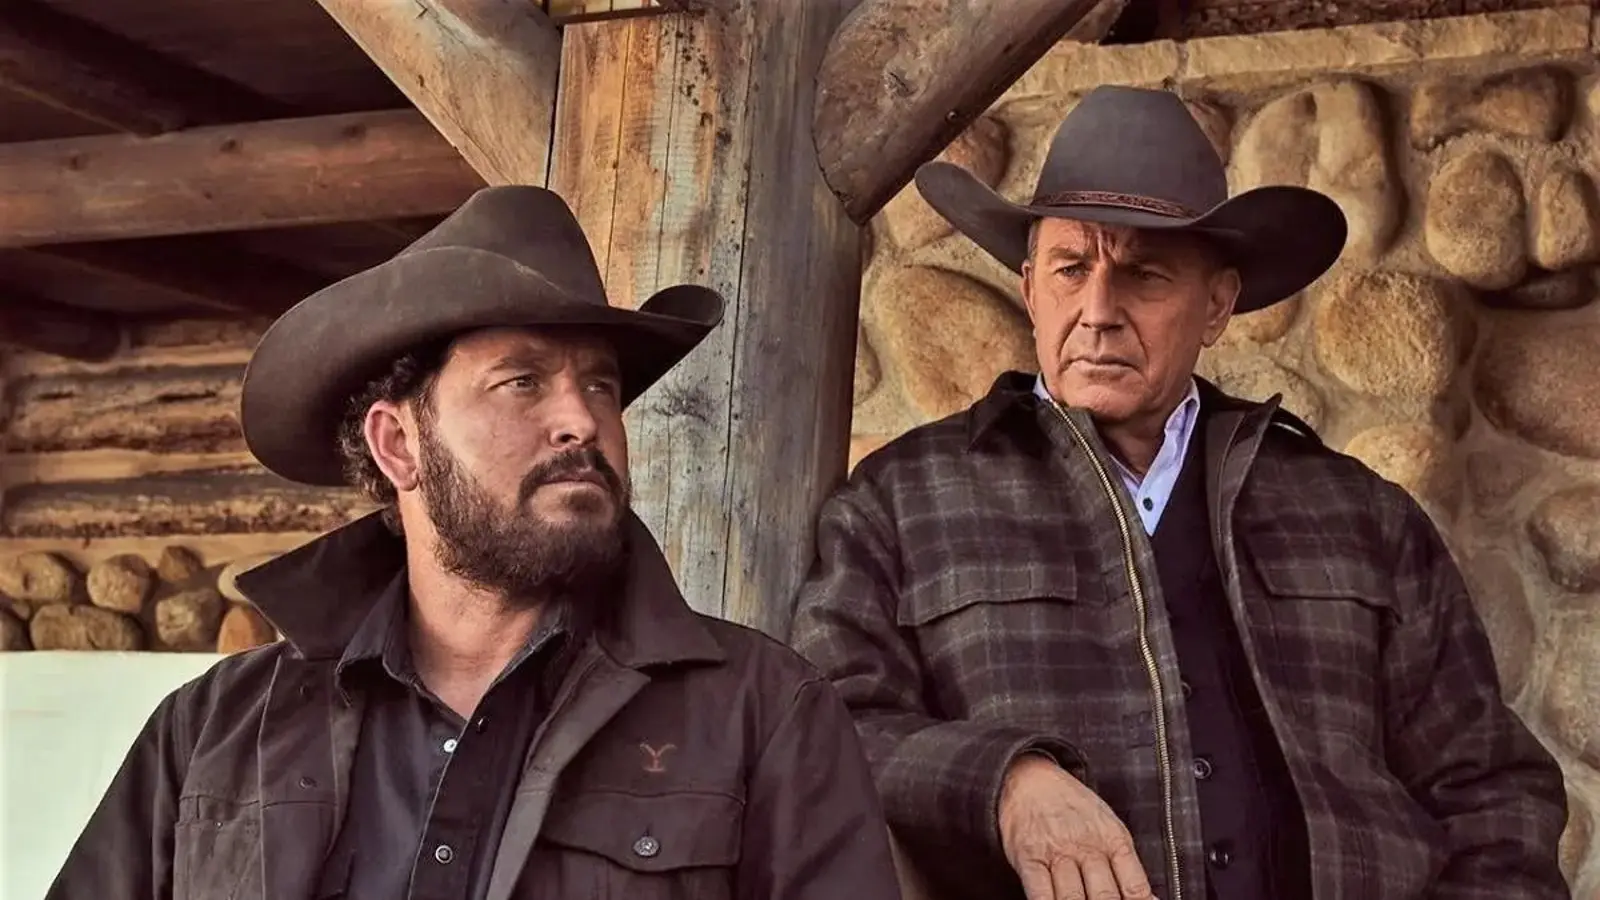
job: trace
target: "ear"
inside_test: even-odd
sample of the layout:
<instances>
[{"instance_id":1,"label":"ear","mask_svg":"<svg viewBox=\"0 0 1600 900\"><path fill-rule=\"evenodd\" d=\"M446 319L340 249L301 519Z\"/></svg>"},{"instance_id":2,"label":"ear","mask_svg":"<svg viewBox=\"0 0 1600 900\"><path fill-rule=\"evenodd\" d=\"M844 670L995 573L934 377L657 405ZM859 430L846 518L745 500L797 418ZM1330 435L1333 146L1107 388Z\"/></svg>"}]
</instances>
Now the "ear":
<instances>
[{"instance_id":1,"label":"ear","mask_svg":"<svg viewBox=\"0 0 1600 900\"><path fill-rule=\"evenodd\" d=\"M1036 321L1036 311L1034 293L1035 283L1033 277L1034 267L1031 259L1026 259L1021 265L1021 293L1022 301L1031 324Z\"/></svg>"},{"instance_id":2,"label":"ear","mask_svg":"<svg viewBox=\"0 0 1600 900\"><path fill-rule=\"evenodd\" d=\"M409 407L387 401L377 401L370 407L364 421L364 435L370 452L377 466L394 485L398 493L404 493L415 490L420 481L420 450L414 413Z\"/></svg>"},{"instance_id":3,"label":"ear","mask_svg":"<svg viewBox=\"0 0 1600 900\"><path fill-rule=\"evenodd\" d=\"M1230 267L1220 271L1211 279L1209 295L1207 299L1206 319L1202 340L1202 346L1210 348L1220 338L1232 316L1242 285L1238 271Z\"/></svg>"}]
</instances>

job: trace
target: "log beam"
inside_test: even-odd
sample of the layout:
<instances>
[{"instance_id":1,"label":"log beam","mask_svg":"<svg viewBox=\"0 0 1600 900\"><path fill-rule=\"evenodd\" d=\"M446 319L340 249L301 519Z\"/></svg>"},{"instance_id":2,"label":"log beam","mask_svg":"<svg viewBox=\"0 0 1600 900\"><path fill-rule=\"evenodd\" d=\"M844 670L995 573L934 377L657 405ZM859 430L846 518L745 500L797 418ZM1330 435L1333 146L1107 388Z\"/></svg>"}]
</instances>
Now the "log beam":
<instances>
[{"instance_id":1,"label":"log beam","mask_svg":"<svg viewBox=\"0 0 1600 900\"><path fill-rule=\"evenodd\" d=\"M0 247L251 229L441 214L452 210L484 183L420 114L405 110L304 118L192 129L151 138L117 135L0 145Z\"/></svg>"},{"instance_id":2,"label":"log beam","mask_svg":"<svg viewBox=\"0 0 1600 900\"><path fill-rule=\"evenodd\" d=\"M1111 26L1127 0L864 0L833 37L818 76L814 118L817 158L827 182L855 223L864 224L909 182L918 166L932 158L973 121L1052 46L1064 37L1096 42Z\"/></svg>"},{"instance_id":3,"label":"log beam","mask_svg":"<svg viewBox=\"0 0 1600 900\"><path fill-rule=\"evenodd\" d=\"M26 250L0 250L0 264L9 253L24 253L51 266L70 268L163 291L188 304L215 311L254 316L276 317L301 299L326 285L327 279L281 261L245 252L229 244L214 247L227 239L223 237L193 236L178 242L166 239L123 242L63 244Z\"/></svg>"},{"instance_id":4,"label":"log beam","mask_svg":"<svg viewBox=\"0 0 1600 900\"><path fill-rule=\"evenodd\" d=\"M0 343L86 362L98 362L108 359L117 352L122 340L121 330L115 318L92 312L13 295L0 300Z\"/></svg>"},{"instance_id":5,"label":"log beam","mask_svg":"<svg viewBox=\"0 0 1600 900\"><path fill-rule=\"evenodd\" d=\"M844 477L851 411L851 387L860 279L860 231L830 194L817 169L811 130L815 77L827 42L855 0L746 0L684 15L567 25L550 186L571 202L592 242L613 302L634 305L657 289L687 281L721 290L730 305L721 328L628 412L635 507L657 537L691 606L782 636L787 633L792 599L813 554L813 523L820 504Z\"/></svg>"},{"instance_id":6,"label":"log beam","mask_svg":"<svg viewBox=\"0 0 1600 900\"><path fill-rule=\"evenodd\" d=\"M116 131L152 135L197 125L280 117L290 112L279 104L213 74L178 63L112 33L29 0L8 0L0 17L0 85Z\"/></svg>"},{"instance_id":7,"label":"log beam","mask_svg":"<svg viewBox=\"0 0 1600 900\"><path fill-rule=\"evenodd\" d=\"M547 15L531 3L499 0L318 0L323 7L488 183L543 184L548 165L552 120L561 56L561 35Z\"/></svg>"}]
</instances>

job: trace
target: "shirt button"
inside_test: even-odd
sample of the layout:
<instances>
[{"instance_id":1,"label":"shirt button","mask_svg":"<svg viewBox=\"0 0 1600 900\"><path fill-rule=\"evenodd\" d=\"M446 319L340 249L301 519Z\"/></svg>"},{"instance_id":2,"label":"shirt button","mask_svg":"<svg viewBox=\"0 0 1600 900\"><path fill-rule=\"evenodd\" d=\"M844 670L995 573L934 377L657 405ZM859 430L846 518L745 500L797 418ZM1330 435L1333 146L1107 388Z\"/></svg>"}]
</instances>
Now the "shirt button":
<instances>
[{"instance_id":1,"label":"shirt button","mask_svg":"<svg viewBox=\"0 0 1600 900\"><path fill-rule=\"evenodd\" d=\"M441 844L435 848L434 853L435 860L442 865L446 865L453 861L454 855L453 849L449 845Z\"/></svg>"},{"instance_id":2,"label":"shirt button","mask_svg":"<svg viewBox=\"0 0 1600 900\"><path fill-rule=\"evenodd\" d=\"M458 745L457 739L453 738L449 738L444 741L442 745L443 753L452 754Z\"/></svg>"},{"instance_id":3,"label":"shirt button","mask_svg":"<svg viewBox=\"0 0 1600 900\"><path fill-rule=\"evenodd\" d=\"M1208 862L1217 869L1226 869L1231 862L1231 853L1224 842L1218 842L1209 849L1207 856Z\"/></svg>"},{"instance_id":4,"label":"shirt button","mask_svg":"<svg viewBox=\"0 0 1600 900\"><path fill-rule=\"evenodd\" d=\"M1213 766L1208 757L1200 756L1193 759L1193 773L1196 779L1202 781L1208 780L1213 773Z\"/></svg>"},{"instance_id":5,"label":"shirt button","mask_svg":"<svg viewBox=\"0 0 1600 900\"><path fill-rule=\"evenodd\" d=\"M1143 499L1143 506L1146 511L1153 511L1154 504L1152 498L1147 497Z\"/></svg>"},{"instance_id":6,"label":"shirt button","mask_svg":"<svg viewBox=\"0 0 1600 900\"><path fill-rule=\"evenodd\" d=\"M645 858L650 858L655 856L659 853L660 845L658 840L650 836L642 836L634 843L633 848L634 853L639 856Z\"/></svg>"}]
</instances>

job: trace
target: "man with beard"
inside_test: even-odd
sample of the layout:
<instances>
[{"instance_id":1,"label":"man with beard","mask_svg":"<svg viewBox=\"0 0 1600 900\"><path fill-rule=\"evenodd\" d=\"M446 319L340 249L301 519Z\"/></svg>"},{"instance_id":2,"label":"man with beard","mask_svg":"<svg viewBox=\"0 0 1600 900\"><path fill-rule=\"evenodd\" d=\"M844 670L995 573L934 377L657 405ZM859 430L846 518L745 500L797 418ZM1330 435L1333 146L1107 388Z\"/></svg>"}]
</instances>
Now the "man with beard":
<instances>
[{"instance_id":1,"label":"man with beard","mask_svg":"<svg viewBox=\"0 0 1600 900\"><path fill-rule=\"evenodd\" d=\"M542 188L487 188L393 260L327 288L286 312L264 336L245 375L241 418L248 446L267 469L302 484L360 486L382 509L240 577L239 585L287 640L230 658L165 698L148 722L49 892L50 900L433 898L700 897L803 900L899 897L886 828L846 710L829 685L791 651L762 634L690 611L652 537L631 511L623 409L694 347L721 320L722 298L690 284L662 290L636 311L609 307L591 251L566 204Z\"/></svg>"}]
</instances>

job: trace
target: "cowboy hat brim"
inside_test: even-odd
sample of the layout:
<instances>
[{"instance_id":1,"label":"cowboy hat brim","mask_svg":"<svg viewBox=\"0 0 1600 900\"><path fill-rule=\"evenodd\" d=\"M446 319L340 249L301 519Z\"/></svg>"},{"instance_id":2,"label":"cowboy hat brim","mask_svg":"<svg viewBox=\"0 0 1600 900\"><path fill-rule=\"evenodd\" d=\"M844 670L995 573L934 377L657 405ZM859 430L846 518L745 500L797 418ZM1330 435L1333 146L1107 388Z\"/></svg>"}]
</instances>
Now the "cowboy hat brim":
<instances>
[{"instance_id":1,"label":"cowboy hat brim","mask_svg":"<svg viewBox=\"0 0 1600 900\"><path fill-rule=\"evenodd\" d=\"M247 367L242 388L240 418L247 447L265 468L291 481L318 486L340 486L346 483L336 435L350 399L399 357L420 347L480 328L528 326L587 326L605 331L616 345L625 408L697 346L720 323L726 303L718 292L696 285L679 285L658 291L635 311L576 296L510 258L488 251L452 246L403 255L345 279L310 296L281 316L263 335Z\"/></svg>"},{"instance_id":2,"label":"cowboy hat brim","mask_svg":"<svg viewBox=\"0 0 1600 900\"><path fill-rule=\"evenodd\" d=\"M931 207L963 234L1010 269L1019 273L1027 255L1028 231L1034 219L1052 217L1153 230L1189 230L1209 235L1223 243L1240 275L1241 290L1234 309L1238 314L1258 310L1298 293L1326 272L1343 252L1348 225L1339 204L1320 193L1293 186L1265 186L1236 195L1194 218L1180 218L1114 205L1026 205L1009 202L961 166L935 161L919 168L914 180L918 190Z\"/></svg>"}]
</instances>

